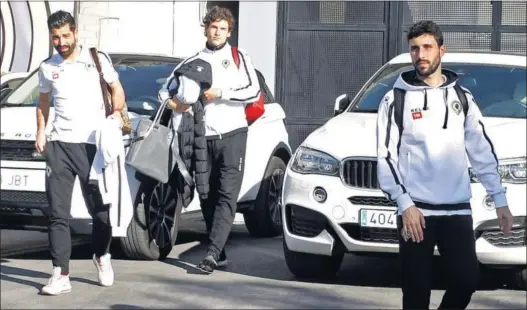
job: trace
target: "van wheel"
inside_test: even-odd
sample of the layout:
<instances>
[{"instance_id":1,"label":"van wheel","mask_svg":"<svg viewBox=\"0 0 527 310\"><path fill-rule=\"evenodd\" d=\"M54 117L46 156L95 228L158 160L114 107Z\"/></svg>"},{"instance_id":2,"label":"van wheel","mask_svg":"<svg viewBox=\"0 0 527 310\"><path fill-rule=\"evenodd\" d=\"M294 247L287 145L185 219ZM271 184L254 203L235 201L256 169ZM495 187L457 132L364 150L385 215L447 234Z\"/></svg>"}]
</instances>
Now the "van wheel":
<instances>
[{"instance_id":1,"label":"van wheel","mask_svg":"<svg viewBox=\"0 0 527 310\"><path fill-rule=\"evenodd\" d=\"M182 203L176 191L172 189L169 185L158 182L143 182L138 191L134 206L135 210L134 217L129 225L126 238L121 238L121 246L125 255L130 259L147 260L163 260L169 255L176 240L178 232L178 224L182 209Z\"/></svg>"},{"instance_id":2,"label":"van wheel","mask_svg":"<svg viewBox=\"0 0 527 310\"><path fill-rule=\"evenodd\" d=\"M296 276L300 278L323 279L331 279L336 275L340 268L344 255L344 251L334 251L333 256L320 255L290 251L288 248L285 238L283 238L283 247L286 264L289 270Z\"/></svg>"},{"instance_id":3,"label":"van wheel","mask_svg":"<svg viewBox=\"0 0 527 310\"><path fill-rule=\"evenodd\" d=\"M252 209L244 213L244 218L245 224L251 236L256 237L274 237L282 234L282 219L281 215L282 209L282 189L286 165L282 159L274 155L270 161L264 175L257 198Z\"/></svg>"}]
</instances>

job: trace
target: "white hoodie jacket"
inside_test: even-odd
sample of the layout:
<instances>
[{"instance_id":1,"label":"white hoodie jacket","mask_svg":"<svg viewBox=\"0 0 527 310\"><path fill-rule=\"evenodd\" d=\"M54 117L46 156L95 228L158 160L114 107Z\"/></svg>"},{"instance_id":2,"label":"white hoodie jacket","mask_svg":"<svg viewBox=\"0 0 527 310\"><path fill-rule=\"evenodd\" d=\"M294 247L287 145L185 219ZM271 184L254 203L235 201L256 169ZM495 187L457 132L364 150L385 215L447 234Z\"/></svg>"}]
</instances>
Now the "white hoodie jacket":
<instances>
[{"instance_id":1,"label":"white hoodie jacket","mask_svg":"<svg viewBox=\"0 0 527 310\"><path fill-rule=\"evenodd\" d=\"M97 150L92 165L90 173L90 180L97 180L104 204L110 204L110 222L112 226L112 233L114 237L126 237L129 224L133 217L134 208L125 167L125 152L123 142L120 119L110 117L100 124L100 126L96 132L96 142Z\"/></svg>"},{"instance_id":2,"label":"white hoodie jacket","mask_svg":"<svg viewBox=\"0 0 527 310\"><path fill-rule=\"evenodd\" d=\"M206 102L204 106L204 118L206 129L206 136L220 136L234 130L248 126L245 113L245 105L256 101L260 93L260 88L256 71L248 54L242 49L238 47L240 64L238 69L234 61L230 45L226 43L221 49L211 50L206 47L195 55L184 60L176 69L182 64L197 58L202 59L211 64L212 74L212 88L221 89L221 98ZM199 84L192 80L181 76L178 81L174 81L172 73L164 87L159 91L158 96L161 101L169 100L169 91L173 89L179 85L177 96L178 100L186 104L193 104L198 100L201 90ZM181 118L180 113L174 112L173 124L177 129Z\"/></svg>"},{"instance_id":3,"label":"white hoodie jacket","mask_svg":"<svg viewBox=\"0 0 527 310\"><path fill-rule=\"evenodd\" d=\"M454 86L457 81L457 76L454 72L443 70L445 83L437 88L431 87L418 80L413 70L400 75L394 86L406 91L403 115L403 124L404 130L400 139L393 112L394 94L393 89L387 93L379 106L377 134L378 158L378 175L380 186L387 197L397 202L399 215L416 201L431 205L454 205L471 202L471 191L467 155L473 169L497 207L507 206L507 201L498 170L498 160L492 145L485 131L481 113L471 93L464 88L469 106L466 119ZM442 210L440 206L435 209L421 209L424 215L471 214L471 210Z\"/></svg>"}]
</instances>

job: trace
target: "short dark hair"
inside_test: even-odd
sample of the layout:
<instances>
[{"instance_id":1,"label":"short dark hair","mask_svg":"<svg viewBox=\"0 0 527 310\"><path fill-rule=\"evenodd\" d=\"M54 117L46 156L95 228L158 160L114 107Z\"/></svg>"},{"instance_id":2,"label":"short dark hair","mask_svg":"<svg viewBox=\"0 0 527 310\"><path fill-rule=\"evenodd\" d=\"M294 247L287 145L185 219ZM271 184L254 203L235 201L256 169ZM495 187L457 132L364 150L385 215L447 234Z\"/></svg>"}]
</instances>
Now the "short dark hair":
<instances>
[{"instance_id":1,"label":"short dark hair","mask_svg":"<svg viewBox=\"0 0 527 310\"><path fill-rule=\"evenodd\" d=\"M434 36L438 46L442 46L444 42L443 34L439 26L433 21L426 20L417 22L411 26L408 32L407 36L407 40L409 41L414 38L418 37L424 34L428 34Z\"/></svg>"},{"instance_id":2,"label":"short dark hair","mask_svg":"<svg viewBox=\"0 0 527 310\"><path fill-rule=\"evenodd\" d=\"M203 20L203 23L206 29L211 23L222 20L226 20L228 22L229 26L229 30L230 32L234 28L235 22L232 12L227 8L217 6L213 6L210 10L206 15Z\"/></svg>"},{"instance_id":3,"label":"short dark hair","mask_svg":"<svg viewBox=\"0 0 527 310\"><path fill-rule=\"evenodd\" d=\"M75 19L69 12L61 10L59 10L50 15L47 21L49 31L50 30L63 27L63 26L68 24L70 28L70 30L74 30L77 27Z\"/></svg>"}]
</instances>

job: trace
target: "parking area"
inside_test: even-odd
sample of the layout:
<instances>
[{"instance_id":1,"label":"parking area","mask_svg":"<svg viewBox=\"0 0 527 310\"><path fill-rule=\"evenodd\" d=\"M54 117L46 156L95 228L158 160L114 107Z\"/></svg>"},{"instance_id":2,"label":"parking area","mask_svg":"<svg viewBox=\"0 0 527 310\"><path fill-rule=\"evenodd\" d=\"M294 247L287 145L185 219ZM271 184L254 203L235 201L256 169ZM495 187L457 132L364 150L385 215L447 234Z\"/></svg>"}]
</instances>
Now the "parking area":
<instances>
[{"instance_id":1,"label":"parking area","mask_svg":"<svg viewBox=\"0 0 527 310\"><path fill-rule=\"evenodd\" d=\"M28 308L100 308L123 309L162 308L230 308L234 309L263 308L363 308L400 308L401 294L397 277L397 261L393 258L372 258L347 255L336 280L328 282L299 281L288 270L283 257L282 238L256 239L250 237L241 223L234 230L228 243L227 253L230 264L226 270L204 275L194 268L201 258L206 246L199 243L206 235L200 231L180 233L176 246L167 260L154 262L123 260L116 246L113 250L115 257L113 264L116 274L116 282L112 288L98 287L89 245L78 245L74 247L71 265L73 292L57 297L42 296L38 294L40 287L46 283L51 269L49 254L42 249L47 241L44 234L30 236L25 232L2 231L1 288L1 309ZM509 288L504 285L508 279L504 274L485 271L480 286L468 308L475 309L526 309L526 292ZM440 275L441 271L438 264L430 308L437 308L444 290ZM8 250L21 242L35 248L38 252L10 255ZM38 247L27 240L38 240ZM18 237L18 242L6 242Z\"/></svg>"}]
</instances>

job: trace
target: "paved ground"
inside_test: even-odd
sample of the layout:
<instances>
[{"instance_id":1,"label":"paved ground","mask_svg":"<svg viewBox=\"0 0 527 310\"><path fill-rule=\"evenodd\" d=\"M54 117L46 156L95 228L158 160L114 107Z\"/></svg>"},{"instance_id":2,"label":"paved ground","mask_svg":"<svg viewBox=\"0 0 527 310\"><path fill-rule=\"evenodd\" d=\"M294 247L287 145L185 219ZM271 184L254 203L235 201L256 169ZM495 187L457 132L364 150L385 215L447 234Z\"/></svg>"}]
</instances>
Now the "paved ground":
<instances>
[{"instance_id":1,"label":"paved ground","mask_svg":"<svg viewBox=\"0 0 527 310\"><path fill-rule=\"evenodd\" d=\"M201 257L205 248L197 241L203 236L195 233L180 234L180 238L169 259L164 262L146 262L115 259L116 282L113 288L101 288L96 283L95 271L87 247L76 246L71 264L73 292L62 296L54 297L37 295L40 287L46 283L50 270L50 260L46 252L14 257L1 257L1 308L79 308L141 309L146 308L331 308L400 308L401 293L397 285L396 260L387 258L364 258L348 255L337 280L330 283L311 283L299 281L288 271L283 258L281 237L272 239L251 239L243 228L237 228L229 243L227 255L231 263L227 271L218 271L211 275L198 274L194 267ZM526 309L526 292L498 287L502 281L492 273L486 273L480 289L474 296L469 308ZM431 308L437 308L442 294L441 283L436 283L433 291Z\"/></svg>"}]
</instances>

